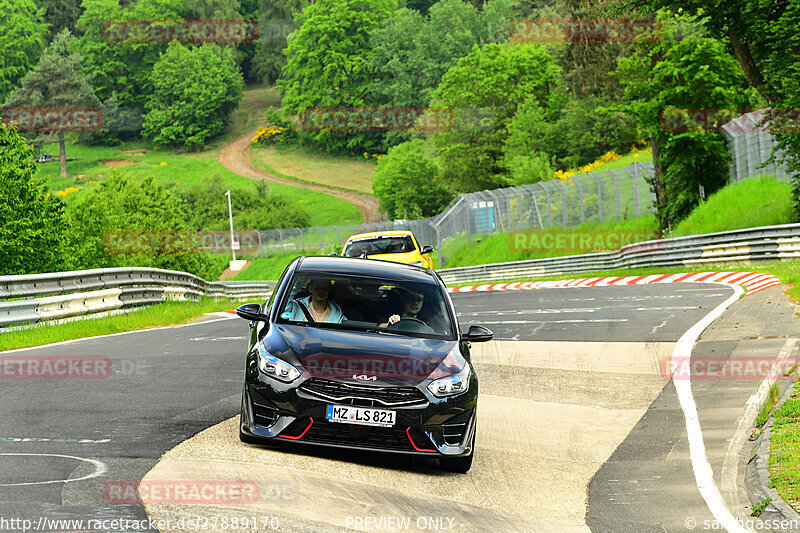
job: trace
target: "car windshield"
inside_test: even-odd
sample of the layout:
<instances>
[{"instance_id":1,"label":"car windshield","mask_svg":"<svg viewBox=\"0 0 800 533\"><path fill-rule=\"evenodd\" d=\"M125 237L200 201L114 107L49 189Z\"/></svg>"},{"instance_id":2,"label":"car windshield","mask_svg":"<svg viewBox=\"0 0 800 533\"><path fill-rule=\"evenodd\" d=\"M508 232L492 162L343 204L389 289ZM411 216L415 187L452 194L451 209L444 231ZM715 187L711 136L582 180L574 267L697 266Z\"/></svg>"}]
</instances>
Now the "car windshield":
<instances>
[{"instance_id":1,"label":"car windshield","mask_svg":"<svg viewBox=\"0 0 800 533\"><path fill-rule=\"evenodd\" d=\"M443 292L437 284L394 280L390 279L332 276L321 274L298 274L291 281L281 300L277 323L296 323L311 327L342 329L450 340L454 338L454 327Z\"/></svg>"},{"instance_id":2,"label":"car windshield","mask_svg":"<svg viewBox=\"0 0 800 533\"><path fill-rule=\"evenodd\" d=\"M344 255L348 257L359 257L364 251L369 255L374 255L394 253L403 253L415 251L415 247L410 236L406 235L398 236L380 236L354 239L347 245Z\"/></svg>"}]
</instances>

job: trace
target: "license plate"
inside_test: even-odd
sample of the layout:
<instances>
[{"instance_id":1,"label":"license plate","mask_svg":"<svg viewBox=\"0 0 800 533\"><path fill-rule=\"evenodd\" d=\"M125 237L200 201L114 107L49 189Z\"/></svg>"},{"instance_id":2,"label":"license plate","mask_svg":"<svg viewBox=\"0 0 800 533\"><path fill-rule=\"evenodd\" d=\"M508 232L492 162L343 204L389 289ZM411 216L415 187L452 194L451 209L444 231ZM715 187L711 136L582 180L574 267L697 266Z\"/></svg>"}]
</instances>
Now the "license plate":
<instances>
[{"instance_id":1,"label":"license plate","mask_svg":"<svg viewBox=\"0 0 800 533\"><path fill-rule=\"evenodd\" d=\"M331 422L354 424L371 426L386 427L394 427L396 419L396 412L387 410L351 406L327 405L326 419Z\"/></svg>"}]
</instances>

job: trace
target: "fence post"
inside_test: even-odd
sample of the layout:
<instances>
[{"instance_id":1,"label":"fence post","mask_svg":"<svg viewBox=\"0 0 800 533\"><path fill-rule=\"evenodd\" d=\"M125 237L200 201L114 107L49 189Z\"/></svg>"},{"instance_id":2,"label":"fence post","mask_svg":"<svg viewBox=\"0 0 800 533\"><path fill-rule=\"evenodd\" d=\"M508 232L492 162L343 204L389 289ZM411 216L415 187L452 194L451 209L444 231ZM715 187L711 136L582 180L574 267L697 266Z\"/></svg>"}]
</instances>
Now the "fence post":
<instances>
[{"instance_id":1,"label":"fence post","mask_svg":"<svg viewBox=\"0 0 800 533\"><path fill-rule=\"evenodd\" d=\"M472 217L471 208L471 202L462 196L461 201L464 201L466 204L465 212L466 216L466 225L468 242L471 246L472 242L472 236L471 221ZM437 240L439 237L439 229L437 225Z\"/></svg>"},{"instance_id":2,"label":"fence post","mask_svg":"<svg viewBox=\"0 0 800 533\"><path fill-rule=\"evenodd\" d=\"M633 185L634 197L635 216L638 218L640 215L640 210L638 188L638 179L639 173L638 162L634 161Z\"/></svg>"},{"instance_id":3,"label":"fence post","mask_svg":"<svg viewBox=\"0 0 800 533\"><path fill-rule=\"evenodd\" d=\"M537 184L545 191L547 198L547 205L548 223L548 227L552 228L553 225L552 220L552 212L551 195L549 190L541 181Z\"/></svg>"},{"instance_id":4,"label":"fence post","mask_svg":"<svg viewBox=\"0 0 800 533\"><path fill-rule=\"evenodd\" d=\"M324 241L322 228L321 226L317 226L319 230L320 236L320 251L322 251L324 247Z\"/></svg>"},{"instance_id":5,"label":"fence post","mask_svg":"<svg viewBox=\"0 0 800 533\"><path fill-rule=\"evenodd\" d=\"M612 176L614 180L615 192L616 206L617 216L617 220L621 220L621 213L620 196L619 183L618 176L608 169L608 173Z\"/></svg>"},{"instance_id":6,"label":"fence post","mask_svg":"<svg viewBox=\"0 0 800 533\"><path fill-rule=\"evenodd\" d=\"M298 227L299 233L300 231L301 249L300 247L301 253L304 249L304 246L303 229Z\"/></svg>"},{"instance_id":7,"label":"fence post","mask_svg":"<svg viewBox=\"0 0 800 533\"><path fill-rule=\"evenodd\" d=\"M263 248L261 236L261 232L260 231L256 231L256 233L258 237L258 255L259 257L263 255Z\"/></svg>"},{"instance_id":8,"label":"fence post","mask_svg":"<svg viewBox=\"0 0 800 533\"><path fill-rule=\"evenodd\" d=\"M577 184L579 189L579 201L581 217L581 223L585 223L584 203L583 188L581 183L579 179L575 175L574 180Z\"/></svg>"},{"instance_id":9,"label":"fence post","mask_svg":"<svg viewBox=\"0 0 800 533\"><path fill-rule=\"evenodd\" d=\"M560 179L559 181L556 182L560 188L562 205L561 203L562 217L562 227L565 228L567 227L567 220L565 200L565 188Z\"/></svg>"}]
</instances>

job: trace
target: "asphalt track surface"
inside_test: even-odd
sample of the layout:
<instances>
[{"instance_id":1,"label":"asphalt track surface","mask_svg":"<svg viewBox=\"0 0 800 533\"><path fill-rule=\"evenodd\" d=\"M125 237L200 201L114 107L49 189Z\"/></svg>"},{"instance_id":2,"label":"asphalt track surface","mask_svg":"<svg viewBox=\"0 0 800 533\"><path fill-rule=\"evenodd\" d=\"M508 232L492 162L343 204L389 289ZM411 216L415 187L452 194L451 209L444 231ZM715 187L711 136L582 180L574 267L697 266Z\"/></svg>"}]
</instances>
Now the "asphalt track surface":
<instances>
[{"instance_id":1,"label":"asphalt track surface","mask_svg":"<svg viewBox=\"0 0 800 533\"><path fill-rule=\"evenodd\" d=\"M113 372L99 379L9 379L5 373L0 381L0 519L27 519L37 526L45 519L147 519L144 506L108 503L107 482L140 480L158 465L162 455L202 430L249 457L263 455L317 476L335 462L330 479L340 476L379 495L389 513L453 515L457 521L449 530L476 531L499 524L504 531L558 530L585 531L585 498L589 481L668 383L658 375L658 361L687 329L732 294L731 288L707 283L453 294L462 329L475 322L495 330L497 342L475 347L477 369L488 415L479 418L489 429L479 426L479 443L473 470L465 476L438 473L433 461L378 455L374 457L276 450L240 444L229 420L238 414L248 323L223 319L179 327L131 333L0 354L33 360L47 356L93 356L109 359ZM317 489L318 514L325 514L324 482L314 487L294 486L311 493L282 515L281 530L299 530L301 504L311 511ZM319 516L306 524L312 530L341 530L346 524ZM596 408L618 420L615 437L604 441L606 421L589 409ZM535 429L514 436L517 416L538 421ZM173 513L180 509L149 509L151 516ZM223 433L212 435L216 425L228 420ZM576 421L574 426L559 427L561 417ZM39 531L64 531L64 527L40 527ZM646 355L644 359L631 355L637 350ZM536 466L530 471L524 468L527 461Z\"/></svg>"}]
</instances>

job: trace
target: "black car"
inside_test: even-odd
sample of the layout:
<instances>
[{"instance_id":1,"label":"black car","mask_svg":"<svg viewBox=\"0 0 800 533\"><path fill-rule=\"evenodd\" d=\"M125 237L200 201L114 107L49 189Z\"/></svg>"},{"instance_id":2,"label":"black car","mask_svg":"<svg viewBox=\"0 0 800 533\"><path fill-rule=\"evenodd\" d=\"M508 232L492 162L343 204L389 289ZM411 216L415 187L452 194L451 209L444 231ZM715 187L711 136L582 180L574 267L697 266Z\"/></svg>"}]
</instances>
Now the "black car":
<instances>
[{"instance_id":1,"label":"black car","mask_svg":"<svg viewBox=\"0 0 800 533\"><path fill-rule=\"evenodd\" d=\"M471 466L475 444L478 380L470 361L469 342L490 341L494 334L485 327L473 325L466 334L460 333L453 305L441 278L432 270L376 260L339 257L299 257L287 267L266 305L245 304L236 313L251 322L241 413L240 439L246 443L285 442L438 457L443 469L465 473Z\"/></svg>"}]
</instances>

